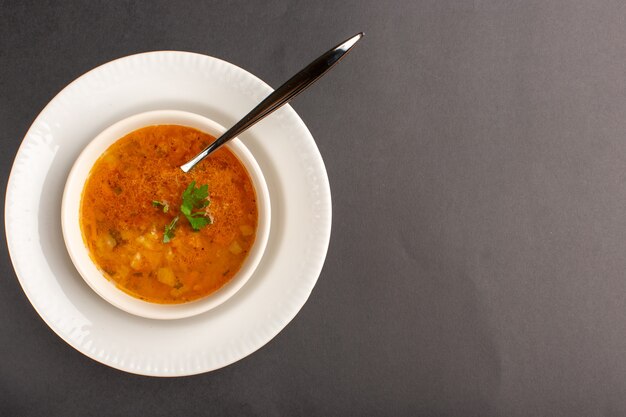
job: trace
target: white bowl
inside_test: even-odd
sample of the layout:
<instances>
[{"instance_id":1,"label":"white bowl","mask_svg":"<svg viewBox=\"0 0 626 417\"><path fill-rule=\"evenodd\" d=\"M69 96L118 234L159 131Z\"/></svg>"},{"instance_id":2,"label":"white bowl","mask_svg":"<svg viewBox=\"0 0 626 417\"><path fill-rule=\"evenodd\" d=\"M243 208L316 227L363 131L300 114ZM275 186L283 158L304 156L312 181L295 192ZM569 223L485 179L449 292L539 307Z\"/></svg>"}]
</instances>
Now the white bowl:
<instances>
[{"instance_id":1,"label":"white bowl","mask_svg":"<svg viewBox=\"0 0 626 417\"><path fill-rule=\"evenodd\" d=\"M74 164L67 179L62 202L62 223L63 235L67 249L74 265L87 284L99 295L114 306L134 315L155 319L176 319L188 317L205 312L221 304L234 295L252 276L262 257L268 240L270 225L270 203L267 185L259 166L248 149L236 137L225 145L238 157L248 171L256 192L258 211L258 227L255 241L240 270L226 285L204 298L183 304L159 304L147 302L130 296L105 277L91 259L82 237L79 221L80 201L85 182L94 163L110 145L127 134L142 127L153 125L170 124L188 126L218 137L225 131L224 127L205 117L187 112L172 110L162 110L138 114L117 122L95 137L82 152Z\"/></svg>"}]
</instances>

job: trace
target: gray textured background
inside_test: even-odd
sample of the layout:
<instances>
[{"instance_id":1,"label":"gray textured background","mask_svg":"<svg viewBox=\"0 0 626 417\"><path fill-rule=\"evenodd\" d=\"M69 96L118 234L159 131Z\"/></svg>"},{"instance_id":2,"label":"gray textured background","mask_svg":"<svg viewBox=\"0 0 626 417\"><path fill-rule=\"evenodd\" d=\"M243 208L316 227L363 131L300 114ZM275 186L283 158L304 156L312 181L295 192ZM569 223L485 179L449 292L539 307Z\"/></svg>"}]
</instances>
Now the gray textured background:
<instances>
[{"instance_id":1,"label":"gray textured background","mask_svg":"<svg viewBox=\"0 0 626 417\"><path fill-rule=\"evenodd\" d=\"M338 415L431 416L626 416L626 8L623 1L397 1L308 2L287 0L267 2L24 2L0 1L0 171L3 194L14 155L28 127L47 102L68 83L90 69L118 57L149 50L176 49L209 54L237 64L276 87L296 70L343 38L363 29L367 36L347 59L293 105L313 134L326 163L333 195L333 231L326 264L311 298L291 324L265 347L238 363L213 373L177 379L156 379L125 374L88 359L63 342L40 319L24 295L14 275L4 241L0 252L0 416L200 415L317 416Z\"/></svg>"}]
</instances>

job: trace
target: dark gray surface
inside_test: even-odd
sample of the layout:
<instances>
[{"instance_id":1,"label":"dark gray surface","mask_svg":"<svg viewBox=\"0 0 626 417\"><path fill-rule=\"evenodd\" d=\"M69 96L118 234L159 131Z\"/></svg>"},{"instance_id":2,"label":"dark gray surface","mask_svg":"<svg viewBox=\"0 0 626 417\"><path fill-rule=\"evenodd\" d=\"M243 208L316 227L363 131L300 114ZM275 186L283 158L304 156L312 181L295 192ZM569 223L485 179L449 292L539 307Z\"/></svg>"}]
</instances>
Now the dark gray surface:
<instances>
[{"instance_id":1,"label":"dark gray surface","mask_svg":"<svg viewBox=\"0 0 626 417\"><path fill-rule=\"evenodd\" d=\"M244 2L66 2L62 4L0 1L0 169L4 192L13 157L27 129L42 108L65 85L89 69L115 58L147 50L176 49L203 53L231 61L276 86L318 54L361 29L367 36L348 59L293 104L311 131L326 162L333 195L333 231L326 264L312 296L294 321L266 346L244 360L214 373L175 379L146 378L123 373L87 359L57 337L36 314L17 283L3 240L0 261L0 416L199 415L318 416L334 415L515 416L626 416L626 9L622 1L432 1L308 2L304 1Z\"/></svg>"}]
</instances>

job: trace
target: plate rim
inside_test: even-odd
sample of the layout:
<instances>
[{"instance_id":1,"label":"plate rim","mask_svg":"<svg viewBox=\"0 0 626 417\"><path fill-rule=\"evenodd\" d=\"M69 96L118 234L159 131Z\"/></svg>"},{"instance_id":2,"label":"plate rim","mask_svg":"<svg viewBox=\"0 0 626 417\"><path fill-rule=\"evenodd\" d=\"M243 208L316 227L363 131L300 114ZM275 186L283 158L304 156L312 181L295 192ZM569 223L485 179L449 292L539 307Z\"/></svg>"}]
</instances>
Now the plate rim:
<instances>
[{"instance_id":1,"label":"plate rim","mask_svg":"<svg viewBox=\"0 0 626 417\"><path fill-rule=\"evenodd\" d=\"M327 227L320 236L324 240L317 247L321 254L315 268L318 271L312 285L307 290L301 304L290 312L283 311L284 322L279 326L275 326L267 332L269 336L249 350L244 352L239 355L235 354L217 366L183 372L172 371L166 373L133 368L105 362L87 350L82 350L57 326L52 322L51 318L42 313L41 307L33 301L33 295L28 290L24 283L21 269L17 264L14 243L10 238L8 225L10 208L9 201L9 195L14 186L16 172L15 168L27 145L26 141L48 110L59 100L70 93L74 86L89 75L101 70L106 67L113 66L122 61L161 55L190 55L200 59L208 59L233 68L239 71L269 93L273 91L272 87L256 76L237 65L217 57L200 53L181 50L153 50L119 57L101 64L83 73L66 85L51 98L32 121L22 139L13 159L6 185L4 217L5 237L7 244L7 250L16 277L31 306L35 309L38 315L51 330L66 343L80 353L99 363L111 368L138 375L158 377L177 377L197 375L217 370L232 364L247 357L267 344L286 328L306 303L321 274L329 248L332 229L332 196L327 171L319 149L313 137L305 123L293 108L288 104L282 107L292 114L299 127L305 131L311 140L311 144L319 157L317 162L322 169L317 173L322 176L318 180L320 184L325 185L322 190L327 198Z\"/></svg>"}]
</instances>

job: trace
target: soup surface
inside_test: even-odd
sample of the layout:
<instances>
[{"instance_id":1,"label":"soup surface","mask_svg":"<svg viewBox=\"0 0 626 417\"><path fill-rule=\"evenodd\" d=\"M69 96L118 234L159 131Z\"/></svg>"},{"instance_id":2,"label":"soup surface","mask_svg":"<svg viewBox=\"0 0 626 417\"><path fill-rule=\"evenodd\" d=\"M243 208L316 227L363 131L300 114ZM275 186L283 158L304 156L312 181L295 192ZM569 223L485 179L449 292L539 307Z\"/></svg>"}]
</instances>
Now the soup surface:
<instances>
[{"instance_id":1,"label":"soup surface","mask_svg":"<svg viewBox=\"0 0 626 417\"><path fill-rule=\"evenodd\" d=\"M148 126L130 133L110 146L94 165L83 190L80 213L80 225L85 243L93 260L103 273L120 288L131 295L150 302L171 304L191 301L207 296L227 283L241 267L255 239L258 216L255 191L247 171L235 155L223 145L187 174L178 168L215 139L211 136L192 128L175 125ZM181 210L182 195L194 180L196 189L208 184L208 201L194 207L192 215L208 224L196 231ZM169 233L166 229L174 221L175 225Z\"/></svg>"}]
</instances>

